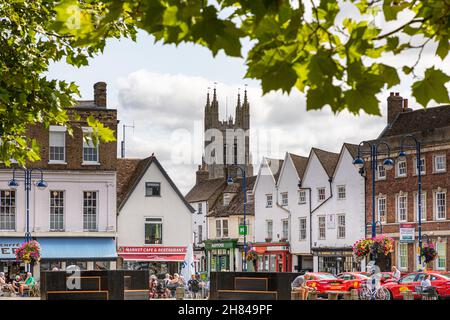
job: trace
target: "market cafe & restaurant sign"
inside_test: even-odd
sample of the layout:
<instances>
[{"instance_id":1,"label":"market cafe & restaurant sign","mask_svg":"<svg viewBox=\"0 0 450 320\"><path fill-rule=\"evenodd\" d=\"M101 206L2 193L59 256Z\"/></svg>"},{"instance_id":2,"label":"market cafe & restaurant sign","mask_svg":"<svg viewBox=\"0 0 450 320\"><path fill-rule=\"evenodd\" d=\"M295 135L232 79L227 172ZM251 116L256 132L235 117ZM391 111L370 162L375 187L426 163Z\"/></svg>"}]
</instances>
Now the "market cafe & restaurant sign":
<instances>
[{"instance_id":1,"label":"market cafe & restaurant sign","mask_svg":"<svg viewBox=\"0 0 450 320\"><path fill-rule=\"evenodd\" d=\"M4 239L0 239L0 260L8 259L8 260L16 258L15 253L16 249L20 248L21 242L20 240Z\"/></svg>"},{"instance_id":2,"label":"market cafe & restaurant sign","mask_svg":"<svg viewBox=\"0 0 450 320\"><path fill-rule=\"evenodd\" d=\"M400 234L399 239L400 242L409 243L414 243L415 239L415 225L413 224L400 224L399 233Z\"/></svg>"}]
</instances>

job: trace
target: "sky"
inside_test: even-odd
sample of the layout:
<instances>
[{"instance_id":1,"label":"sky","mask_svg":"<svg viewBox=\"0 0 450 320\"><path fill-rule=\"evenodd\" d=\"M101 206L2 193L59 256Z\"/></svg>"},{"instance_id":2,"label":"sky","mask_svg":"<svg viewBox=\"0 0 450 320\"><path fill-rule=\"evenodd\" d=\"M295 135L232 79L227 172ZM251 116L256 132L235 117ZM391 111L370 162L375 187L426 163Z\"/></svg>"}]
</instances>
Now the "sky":
<instances>
[{"instance_id":1,"label":"sky","mask_svg":"<svg viewBox=\"0 0 450 320\"><path fill-rule=\"evenodd\" d=\"M294 89L290 95L274 92L262 96L258 80L244 79L245 69L244 59L228 57L221 53L215 57L205 48L195 45L182 45L178 46L154 44L153 38L144 32L140 32L136 42L127 39L109 40L103 53L90 60L89 65L78 69L61 62L52 64L48 73L48 77L74 82L80 87L82 99L87 100L93 99L93 83L100 81L107 82L107 98L108 108L117 109L120 122L117 141L119 156L122 137L122 125L135 126L126 130L126 157L143 158L154 153L184 195L194 185L196 168L201 162L203 147L202 125L207 89L216 85L221 119L234 114L238 90L247 85L251 116L251 149L255 173L263 156L283 158L286 152L307 156L312 146L338 153L344 142L357 144L363 140L376 138L386 124L386 99L391 91L409 99L409 105L414 109L420 108L412 97L410 91L411 79L402 78L401 84L378 95L382 116L370 116L364 113L353 115L345 111L334 115L328 107L318 111L306 111L306 100L304 95ZM431 45L424 53L422 63L418 66L421 70L434 65L450 74L450 63L433 56L434 49ZM383 57L383 62L401 67L408 58L415 62L415 56L412 52L408 55ZM400 17L399 21L384 26L388 29L405 21L406 17ZM249 43L243 43L245 53L249 48Z\"/></svg>"}]
</instances>

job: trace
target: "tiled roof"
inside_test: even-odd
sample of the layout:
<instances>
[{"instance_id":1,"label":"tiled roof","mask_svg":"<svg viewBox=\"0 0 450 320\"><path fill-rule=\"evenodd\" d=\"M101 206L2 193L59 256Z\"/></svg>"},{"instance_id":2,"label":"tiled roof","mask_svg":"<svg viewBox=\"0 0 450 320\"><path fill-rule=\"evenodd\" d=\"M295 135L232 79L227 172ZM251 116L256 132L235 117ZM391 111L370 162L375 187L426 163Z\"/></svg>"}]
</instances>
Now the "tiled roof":
<instances>
[{"instance_id":1,"label":"tiled roof","mask_svg":"<svg viewBox=\"0 0 450 320\"><path fill-rule=\"evenodd\" d=\"M319 149L315 148L311 148L317 156L322 165L330 178L333 174L336 166L339 159L339 155L338 153L334 153Z\"/></svg>"},{"instance_id":2,"label":"tiled roof","mask_svg":"<svg viewBox=\"0 0 450 320\"><path fill-rule=\"evenodd\" d=\"M297 171L298 175L300 179L303 179L303 175L305 171L307 165L308 159L308 157L305 157L290 153L289 154Z\"/></svg>"},{"instance_id":3,"label":"tiled roof","mask_svg":"<svg viewBox=\"0 0 450 320\"><path fill-rule=\"evenodd\" d=\"M220 188L225 188L226 184L226 180L223 178L217 178L215 179L209 179L197 184L187 193L185 197L187 201L191 203L196 202L211 200L211 199Z\"/></svg>"},{"instance_id":4,"label":"tiled roof","mask_svg":"<svg viewBox=\"0 0 450 320\"><path fill-rule=\"evenodd\" d=\"M242 179L240 178L235 180L236 181L232 184L236 186L233 190L237 190L237 193L231 201L228 206L223 206L223 196L224 190L218 198L208 214L209 217L224 217L232 215L243 215L244 211L244 194L242 191ZM247 186L246 184L247 191L252 190L256 180L256 176L252 176L246 178ZM254 215L254 201L250 202L247 201L246 214L250 215Z\"/></svg>"},{"instance_id":5,"label":"tiled roof","mask_svg":"<svg viewBox=\"0 0 450 320\"><path fill-rule=\"evenodd\" d=\"M347 149L352 157L353 158L355 158L357 156L358 152L358 145L348 143L344 143L344 145Z\"/></svg>"},{"instance_id":6,"label":"tiled roof","mask_svg":"<svg viewBox=\"0 0 450 320\"><path fill-rule=\"evenodd\" d=\"M155 164L171 186L189 210L193 213L195 210L186 200L155 156L151 156L144 159L137 159L117 158L117 203L118 213L120 211L151 164Z\"/></svg>"},{"instance_id":7,"label":"tiled roof","mask_svg":"<svg viewBox=\"0 0 450 320\"><path fill-rule=\"evenodd\" d=\"M431 131L437 128L448 127L450 126L450 105L443 105L443 106L428 108L423 108L412 111L399 113L391 125L386 128L382 133L379 138L401 135L414 133Z\"/></svg>"},{"instance_id":8,"label":"tiled roof","mask_svg":"<svg viewBox=\"0 0 450 320\"><path fill-rule=\"evenodd\" d=\"M280 159L265 158L268 165L268 167L272 174L275 180L275 182L277 182L281 171L282 165L283 167L284 160ZM278 161L277 166L274 166L274 164ZM275 169L276 169L276 171L272 170Z\"/></svg>"}]
</instances>

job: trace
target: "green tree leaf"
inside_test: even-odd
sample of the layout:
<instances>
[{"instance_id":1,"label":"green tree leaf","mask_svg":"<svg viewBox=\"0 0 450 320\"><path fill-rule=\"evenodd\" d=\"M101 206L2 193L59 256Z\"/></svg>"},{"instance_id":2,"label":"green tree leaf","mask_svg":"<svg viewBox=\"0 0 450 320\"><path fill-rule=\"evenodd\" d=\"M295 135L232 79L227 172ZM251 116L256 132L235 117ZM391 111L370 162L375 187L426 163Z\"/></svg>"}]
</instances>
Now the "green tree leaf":
<instances>
[{"instance_id":1,"label":"green tree leaf","mask_svg":"<svg viewBox=\"0 0 450 320\"><path fill-rule=\"evenodd\" d=\"M440 70L433 68L426 69L424 79L414 82L412 86L412 94L416 99L418 103L425 107L427 106L430 100L434 100L438 103L448 103L450 100L448 91L444 84L450 81L450 76L449 76Z\"/></svg>"}]
</instances>

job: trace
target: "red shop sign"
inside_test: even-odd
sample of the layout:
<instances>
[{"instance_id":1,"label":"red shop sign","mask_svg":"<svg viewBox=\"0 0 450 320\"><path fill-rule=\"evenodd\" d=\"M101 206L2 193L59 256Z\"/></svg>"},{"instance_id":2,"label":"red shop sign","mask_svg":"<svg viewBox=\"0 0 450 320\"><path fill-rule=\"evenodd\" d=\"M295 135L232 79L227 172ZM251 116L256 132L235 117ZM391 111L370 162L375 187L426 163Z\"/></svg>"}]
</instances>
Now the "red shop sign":
<instances>
[{"instance_id":1,"label":"red shop sign","mask_svg":"<svg viewBox=\"0 0 450 320\"><path fill-rule=\"evenodd\" d=\"M186 252L186 247L184 246L124 246L118 248L118 252L121 253L146 254L185 254Z\"/></svg>"}]
</instances>

